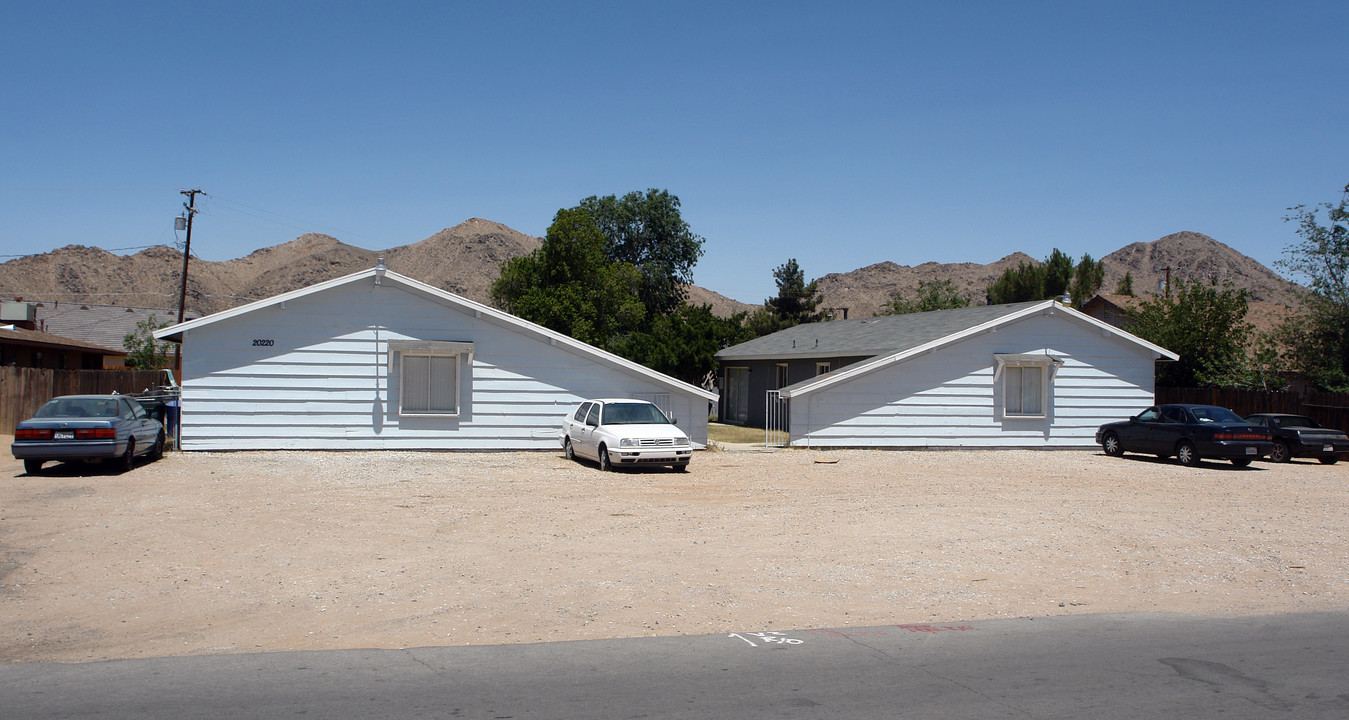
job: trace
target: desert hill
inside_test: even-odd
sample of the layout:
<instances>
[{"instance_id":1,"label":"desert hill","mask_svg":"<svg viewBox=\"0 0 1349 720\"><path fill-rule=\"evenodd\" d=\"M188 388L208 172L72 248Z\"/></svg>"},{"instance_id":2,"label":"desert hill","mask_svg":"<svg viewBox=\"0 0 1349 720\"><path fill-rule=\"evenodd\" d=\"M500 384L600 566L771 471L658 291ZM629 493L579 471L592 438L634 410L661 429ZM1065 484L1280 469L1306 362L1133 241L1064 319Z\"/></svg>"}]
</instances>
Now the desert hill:
<instances>
[{"instance_id":1,"label":"desert hill","mask_svg":"<svg viewBox=\"0 0 1349 720\"><path fill-rule=\"evenodd\" d=\"M289 242L255 251L244 257L222 262L192 260L189 269L188 308L204 315L373 267L381 256L391 270L480 302L488 302L490 287L504 261L533 251L542 241L490 220L472 218L415 243L380 251L364 250L323 234L305 234ZM178 251L161 245L126 257L92 247L74 245L0 264L0 296L32 299L177 309L183 256ZM1295 304L1289 283L1256 261L1207 236L1192 232L1179 232L1151 242L1137 242L1105 256L1105 292L1112 292L1127 271L1132 274L1137 295L1155 291L1169 266L1173 280L1229 279L1252 292L1252 300ZM991 263L924 263L914 267L882 262L845 273L831 273L818 279L824 308L847 309L849 318L873 316L897 291L914 298L920 281L949 279L977 304L984 302L985 288L1010 267L1039 261L1018 251ZM744 303L697 286L689 286L689 300L696 304L708 304L721 316L760 307L759 303Z\"/></svg>"},{"instance_id":2,"label":"desert hill","mask_svg":"<svg viewBox=\"0 0 1349 720\"><path fill-rule=\"evenodd\" d=\"M917 266L905 266L886 261L844 273L831 273L818 279L822 302L820 307L836 309L835 317L841 318L846 307L848 317L872 317L897 291L911 298L916 297L920 280L930 282L941 279L948 279L977 305L984 302L986 288L1007 269L1016 267L1023 262L1039 264L1027 254L1016 252L990 264L962 263L924 263Z\"/></svg>"},{"instance_id":3,"label":"desert hill","mask_svg":"<svg viewBox=\"0 0 1349 720\"><path fill-rule=\"evenodd\" d=\"M1248 289L1252 301L1296 304L1296 297L1291 283L1260 263L1202 233L1184 231L1165 236L1155 241L1134 243L1109 254L1102 259L1106 270L1104 291L1112 293L1126 272L1132 272L1133 287L1136 294L1156 292L1165 278L1166 269L1170 268L1173 282L1178 279L1186 282L1203 281L1215 278L1220 282L1230 280L1235 286Z\"/></svg>"},{"instance_id":4,"label":"desert hill","mask_svg":"<svg viewBox=\"0 0 1349 720\"><path fill-rule=\"evenodd\" d=\"M1296 306L1297 301L1290 282L1256 261L1206 235L1188 231L1171 234L1154 241L1133 243L1101 258L1105 269L1105 279L1101 292L1112 293L1126 273L1131 273L1135 295L1143 296L1156 292L1170 267L1172 282L1205 282L1212 278L1232 281L1234 285L1249 290L1251 301ZM1003 272L1024 262L1038 265L1041 261L1018 251L990 264L960 263L926 263L912 267L883 262L846 273L834 273L818 278L823 308L848 308L848 317L867 317L875 314L897 291L911 299L916 298L919 282L949 279L976 305L984 302L986 290ZM1061 248L1071 254L1073 248Z\"/></svg>"}]
</instances>

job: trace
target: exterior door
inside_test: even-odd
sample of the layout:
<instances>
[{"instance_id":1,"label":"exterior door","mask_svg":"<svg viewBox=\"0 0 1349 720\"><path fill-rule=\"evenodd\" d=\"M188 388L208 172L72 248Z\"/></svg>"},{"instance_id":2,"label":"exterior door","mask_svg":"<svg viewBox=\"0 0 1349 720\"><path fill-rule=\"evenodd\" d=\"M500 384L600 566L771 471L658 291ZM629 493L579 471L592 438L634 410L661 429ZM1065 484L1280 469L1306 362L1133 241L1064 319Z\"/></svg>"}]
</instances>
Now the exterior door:
<instances>
[{"instance_id":1,"label":"exterior door","mask_svg":"<svg viewBox=\"0 0 1349 720\"><path fill-rule=\"evenodd\" d=\"M721 418L723 422L735 424L745 424L748 418L749 408L749 372L747 367L726 367L725 372L725 410L726 418Z\"/></svg>"}]
</instances>

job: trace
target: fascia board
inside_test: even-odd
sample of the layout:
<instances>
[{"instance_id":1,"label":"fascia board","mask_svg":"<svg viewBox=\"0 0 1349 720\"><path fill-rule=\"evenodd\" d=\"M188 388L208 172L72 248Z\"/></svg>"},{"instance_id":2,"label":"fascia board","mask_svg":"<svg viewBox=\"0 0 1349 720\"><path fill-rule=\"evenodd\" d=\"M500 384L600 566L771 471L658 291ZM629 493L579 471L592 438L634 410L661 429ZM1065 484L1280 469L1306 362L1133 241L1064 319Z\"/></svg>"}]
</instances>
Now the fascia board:
<instances>
[{"instance_id":1,"label":"fascia board","mask_svg":"<svg viewBox=\"0 0 1349 720\"><path fill-rule=\"evenodd\" d=\"M718 394L679 380L598 348L491 307L393 272L385 270L380 283L397 284L409 290L460 308L475 315L529 334L555 345L561 345L627 372L634 372L670 389L698 396L710 401L718 400ZM349 283L376 276L376 270L372 268L338 278L165 328L153 333L156 339L166 339L180 342L184 332L320 292Z\"/></svg>"},{"instance_id":2,"label":"fascia board","mask_svg":"<svg viewBox=\"0 0 1349 720\"><path fill-rule=\"evenodd\" d=\"M1036 314L1063 312L1066 317L1085 322L1149 350L1154 355L1153 359L1166 358L1175 361L1180 357L1175 353L1051 300L1033 305L1016 312L946 336L913 348L859 363L850 367L782 389L782 395L790 399L811 393L874 371L957 342L1000 326L1012 323Z\"/></svg>"},{"instance_id":3,"label":"fascia board","mask_svg":"<svg viewBox=\"0 0 1349 720\"><path fill-rule=\"evenodd\" d=\"M1089 324L1121 339L1141 346L1154 353L1154 360L1179 361L1178 354L1096 318L1071 308L1061 307L1060 310L1066 311L1068 316Z\"/></svg>"},{"instance_id":4,"label":"fascia board","mask_svg":"<svg viewBox=\"0 0 1349 720\"><path fill-rule=\"evenodd\" d=\"M245 304L223 311L173 325L153 331L154 339L181 342L183 332L250 313L265 308L320 292L368 277L375 277L375 269L372 268L271 297Z\"/></svg>"},{"instance_id":5,"label":"fascia board","mask_svg":"<svg viewBox=\"0 0 1349 720\"><path fill-rule=\"evenodd\" d=\"M384 279L393 278L415 290L458 306L483 318L527 333L556 345L561 345L622 370L634 372L675 390L696 395L710 401L718 400L718 394L658 372L622 357L492 307L389 271Z\"/></svg>"}]
</instances>

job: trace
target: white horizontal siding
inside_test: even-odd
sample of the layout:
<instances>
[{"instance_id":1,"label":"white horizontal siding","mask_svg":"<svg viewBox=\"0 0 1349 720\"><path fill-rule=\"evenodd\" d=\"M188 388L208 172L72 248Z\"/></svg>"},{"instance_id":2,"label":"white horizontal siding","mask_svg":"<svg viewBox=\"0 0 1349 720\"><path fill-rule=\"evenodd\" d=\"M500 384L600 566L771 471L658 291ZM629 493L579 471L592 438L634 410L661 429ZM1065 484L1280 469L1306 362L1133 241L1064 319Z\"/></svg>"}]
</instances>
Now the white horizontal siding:
<instances>
[{"instance_id":1,"label":"white horizontal siding","mask_svg":"<svg viewBox=\"0 0 1349 720\"><path fill-rule=\"evenodd\" d=\"M1132 415L1152 403L1154 366L1148 350L1060 314L1050 316L1039 315L890 366L790 401L792 445L826 447L1089 447L1094 444L1094 431L1100 424ZM1002 378L995 383L996 353L1040 353L1046 351L1066 361L1050 384L1047 418L1004 419L1001 415Z\"/></svg>"},{"instance_id":2,"label":"white horizontal siding","mask_svg":"<svg viewBox=\"0 0 1349 720\"><path fill-rule=\"evenodd\" d=\"M628 397L638 393L669 393L681 426L700 444L706 442L706 399L677 393L644 377L502 324L394 287L352 284L315 294L187 331L184 341L182 448L190 450L293 449L557 449L562 416L583 399L602 396ZM400 416L398 412L398 364L389 369L388 340L447 340L473 343L472 365L460 358L460 411L457 417ZM254 346L255 338L272 345Z\"/></svg>"}]
</instances>

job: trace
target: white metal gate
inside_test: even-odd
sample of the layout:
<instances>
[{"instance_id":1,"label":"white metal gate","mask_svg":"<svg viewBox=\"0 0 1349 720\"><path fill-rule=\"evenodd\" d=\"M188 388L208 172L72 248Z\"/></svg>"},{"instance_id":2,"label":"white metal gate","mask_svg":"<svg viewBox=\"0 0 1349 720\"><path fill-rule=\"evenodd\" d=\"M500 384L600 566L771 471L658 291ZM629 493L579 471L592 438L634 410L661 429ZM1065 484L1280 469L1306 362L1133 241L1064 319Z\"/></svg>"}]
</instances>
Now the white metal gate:
<instances>
[{"instance_id":1,"label":"white metal gate","mask_svg":"<svg viewBox=\"0 0 1349 720\"><path fill-rule=\"evenodd\" d=\"M789 425L789 399L781 397L779 390L769 390L766 395L765 420L765 447L784 447L788 445L790 440Z\"/></svg>"}]
</instances>

